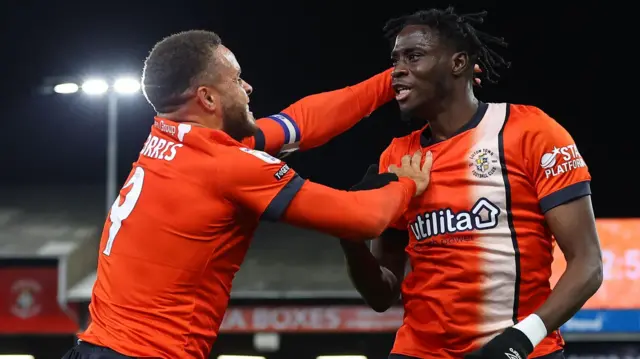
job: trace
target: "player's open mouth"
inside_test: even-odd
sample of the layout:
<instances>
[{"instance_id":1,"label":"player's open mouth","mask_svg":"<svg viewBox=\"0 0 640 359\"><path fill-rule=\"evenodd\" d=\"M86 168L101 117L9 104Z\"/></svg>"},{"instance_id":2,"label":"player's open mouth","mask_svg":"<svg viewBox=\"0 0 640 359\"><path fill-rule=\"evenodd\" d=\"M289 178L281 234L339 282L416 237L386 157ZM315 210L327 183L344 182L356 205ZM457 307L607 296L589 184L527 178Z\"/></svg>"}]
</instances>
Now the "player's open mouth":
<instances>
[{"instance_id":1,"label":"player's open mouth","mask_svg":"<svg viewBox=\"0 0 640 359\"><path fill-rule=\"evenodd\" d=\"M394 91L396 92L396 96L395 97L397 101L402 101L406 99L410 94L411 92L411 88L405 85L404 85L396 84L398 85L393 85Z\"/></svg>"}]
</instances>

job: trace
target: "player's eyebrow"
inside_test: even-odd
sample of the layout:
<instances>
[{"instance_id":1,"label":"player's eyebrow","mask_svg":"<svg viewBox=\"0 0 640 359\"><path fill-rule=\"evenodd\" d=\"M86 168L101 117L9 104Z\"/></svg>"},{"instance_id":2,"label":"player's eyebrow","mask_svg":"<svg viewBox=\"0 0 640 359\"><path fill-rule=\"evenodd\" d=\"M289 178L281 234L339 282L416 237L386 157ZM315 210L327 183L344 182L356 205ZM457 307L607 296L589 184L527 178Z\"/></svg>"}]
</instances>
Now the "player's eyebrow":
<instances>
[{"instance_id":1,"label":"player's eyebrow","mask_svg":"<svg viewBox=\"0 0 640 359\"><path fill-rule=\"evenodd\" d=\"M422 44L413 44L411 45L406 47L395 49L391 52L391 58L393 58L403 54L411 53L411 52L419 50L420 51L427 51L428 47Z\"/></svg>"}]
</instances>

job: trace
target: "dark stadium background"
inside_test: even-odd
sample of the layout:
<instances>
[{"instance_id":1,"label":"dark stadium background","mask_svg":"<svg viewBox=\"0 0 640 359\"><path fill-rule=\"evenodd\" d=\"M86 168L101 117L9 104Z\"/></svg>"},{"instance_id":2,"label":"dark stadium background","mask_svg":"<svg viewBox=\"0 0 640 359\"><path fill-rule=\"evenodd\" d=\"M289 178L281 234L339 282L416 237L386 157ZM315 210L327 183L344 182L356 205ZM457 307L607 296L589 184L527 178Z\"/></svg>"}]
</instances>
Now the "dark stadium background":
<instances>
[{"instance_id":1,"label":"dark stadium background","mask_svg":"<svg viewBox=\"0 0 640 359\"><path fill-rule=\"evenodd\" d=\"M243 68L243 77L255 87L250 104L256 116L272 115L303 96L354 84L390 66L388 46L380 31L386 19L422 8L456 5L458 12L490 11L482 30L505 38L511 47L501 52L513 65L496 85L486 83L477 93L483 101L521 103L539 106L570 130L590 168L596 216L606 218L639 217L637 179L632 173L638 164L635 137L628 108L616 101L614 81L616 69L630 64L614 63L611 47L603 44L611 25L606 23L608 9L597 1L581 3L500 1L394 1L390 2L342 1L111 1L107 2L16 0L0 4L0 104L0 208L19 208L19 225L0 238L0 269L49 265L43 262L4 258L1 241L12 242L27 254L39 239L29 227L42 229L40 219L50 225L53 218L65 224L57 235L64 237L76 226L101 229L104 213L104 194L106 127L106 103L104 98L89 98L83 95L45 96L38 91L48 77L74 75L81 76L126 73L139 76L143 60L155 41L176 31L198 28L216 31L237 56ZM305 236L315 235L280 227L263 230L252 247L241 285L247 292L233 300L233 306L278 305L315 306L362 304L349 290L336 241L316 236L307 243L332 248L331 255L310 258ZM393 137L408 133L409 127L399 121L396 105L391 103L324 147L290 157L288 161L302 176L343 190L358 181L369 164L374 163ZM290 333L282 336L280 355L285 358L314 358L319 354L360 353L372 358L386 358L394 333L350 333L337 331L328 334ZM118 167L118 187L122 184L148 133L154 112L140 94L120 99ZM37 359L59 358L73 342L73 336L44 332L27 334L16 329L0 335L0 353L33 353ZM569 341L568 352L573 355L640 355L637 343L615 344L596 335L586 342ZM213 354L253 352L252 334L222 334ZM85 261L92 266L98 233L94 233L89 246L72 262ZM13 298L9 288L0 288L0 304L8 306ZM324 292L307 291L321 281ZM305 274L295 278L290 272L300 269ZM35 239L22 237L14 233L30 233ZM87 301L78 304L81 316ZM46 328L47 318L40 323Z\"/></svg>"}]
</instances>

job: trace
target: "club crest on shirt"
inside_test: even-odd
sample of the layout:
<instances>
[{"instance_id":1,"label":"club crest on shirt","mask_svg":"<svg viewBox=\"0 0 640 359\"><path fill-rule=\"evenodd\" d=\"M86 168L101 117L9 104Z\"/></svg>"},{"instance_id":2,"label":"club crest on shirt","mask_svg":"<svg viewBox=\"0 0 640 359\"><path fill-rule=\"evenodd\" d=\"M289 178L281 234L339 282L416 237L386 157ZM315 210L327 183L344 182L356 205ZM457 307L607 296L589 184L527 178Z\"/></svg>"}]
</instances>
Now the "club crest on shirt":
<instances>
[{"instance_id":1,"label":"club crest on shirt","mask_svg":"<svg viewBox=\"0 0 640 359\"><path fill-rule=\"evenodd\" d=\"M496 153L489 149L484 148L482 149L478 149L473 151L469 158L469 166L471 169L473 175L478 178L488 178L496 172L498 168L498 157Z\"/></svg>"}]
</instances>

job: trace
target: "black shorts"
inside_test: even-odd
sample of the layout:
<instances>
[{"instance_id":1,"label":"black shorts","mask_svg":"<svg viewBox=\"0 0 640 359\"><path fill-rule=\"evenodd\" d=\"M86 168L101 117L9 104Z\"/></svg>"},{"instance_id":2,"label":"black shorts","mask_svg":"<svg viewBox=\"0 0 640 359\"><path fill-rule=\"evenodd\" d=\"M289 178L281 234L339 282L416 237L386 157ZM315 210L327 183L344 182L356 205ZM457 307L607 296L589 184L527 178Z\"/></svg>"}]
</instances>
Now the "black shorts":
<instances>
[{"instance_id":1,"label":"black shorts","mask_svg":"<svg viewBox=\"0 0 640 359\"><path fill-rule=\"evenodd\" d=\"M98 346L85 342L81 342L69 351L65 355L62 359L131 359L133 358L118 353L108 348Z\"/></svg>"},{"instance_id":2,"label":"black shorts","mask_svg":"<svg viewBox=\"0 0 640 359\"><path fill-rule=\"evenodd\" d=\"M560 350L553 353L543 356L535 358L536 359L563 359L565 358L563 350ZM404 355L398 354L390 354L388 358L391 359L429 359L427 358L422 358L412 357Z\"/></svg>"}]
</instances>

